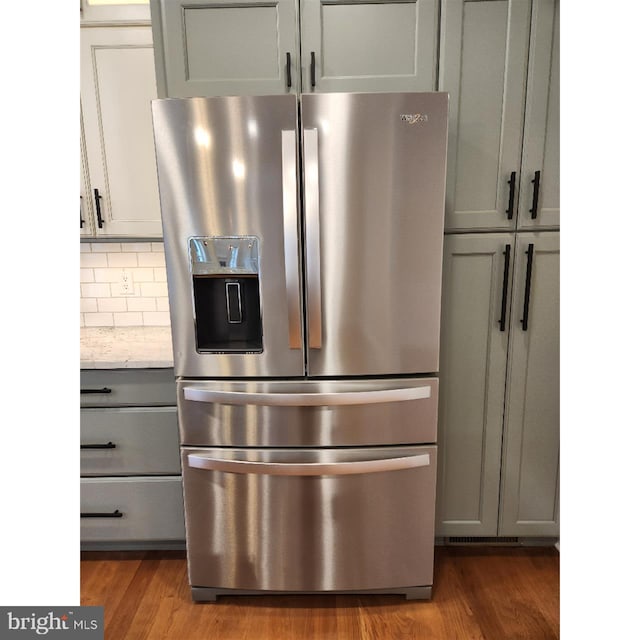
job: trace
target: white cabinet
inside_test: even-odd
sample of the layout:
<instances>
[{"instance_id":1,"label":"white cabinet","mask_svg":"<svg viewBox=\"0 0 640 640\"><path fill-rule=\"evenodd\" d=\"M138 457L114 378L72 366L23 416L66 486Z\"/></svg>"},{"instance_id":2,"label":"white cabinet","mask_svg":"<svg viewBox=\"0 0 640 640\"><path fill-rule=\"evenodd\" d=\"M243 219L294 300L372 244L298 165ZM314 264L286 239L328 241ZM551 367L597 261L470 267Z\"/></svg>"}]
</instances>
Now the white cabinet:
<instances>
[{"instance_id":1,"label":"white cabinet","mask_svg":"<svg viewBox=\"0 0 640 640\"><path fill-rule=\"evenodd\" d=\"M153 46L150 27L128 27L85 27L81 29L81 100L86 158L88 192L83 195L89 216L89 199L92 207L92 227L88 226L84 231L99 236L158 237L162 236L150 102L156 96Z\"/></svg>"}]
</instances>

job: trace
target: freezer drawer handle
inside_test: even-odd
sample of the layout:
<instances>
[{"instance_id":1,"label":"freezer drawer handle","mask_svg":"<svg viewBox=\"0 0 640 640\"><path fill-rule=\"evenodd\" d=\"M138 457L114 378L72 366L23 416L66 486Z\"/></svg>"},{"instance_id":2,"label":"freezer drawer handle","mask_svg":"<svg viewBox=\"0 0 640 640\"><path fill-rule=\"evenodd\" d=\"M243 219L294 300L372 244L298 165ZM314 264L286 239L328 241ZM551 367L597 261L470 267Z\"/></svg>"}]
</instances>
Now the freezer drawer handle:
<instances>
[{"instance_id":1,"label":"freezer drawer handle","mask_svg":"<svg viewBox=\"0 0 640 640\"><path fill-rule=\"evenodd\" d=\"M298 239L298 204L297 181L297 155L296 132L292 130L283 130L281 134L282 138L282 183L283 205L283 221L285 272L285 280L287 303L289 349L302 349L302 329L299 276Z\"/></svg>"},{"instance_id":2,"label":"freezer drawer handle","mask_svg":"<svg viewBox=\"0 0 640 640\"><path fill-rule=\"evenodd\" d=\"M112 512L81 512L80 517L83 518L122 518L124 514L117 509Z\"/></svg>"},{"instance_id":3,"label":"freezer drawer handle","mask_svg":"<svg viewBox=\"0 0 640 640\"><path fill-rule=\"evenodd\" d=\"M112 389L107 387L102 387L104 388L96 389L91 388L87 389L82 389L80 390L80 394L108 394L112 393Z\"/></svg>"},{"instance_id":4,"label":"freezer drawer handle","mask_svg":"<svg viewBox=\"0 0 640 640\"><path fill-rule=\"evenodd\" d=\"M81 444L80 447L81 450L98 449L115 449L117 445L110 441L107 443L85 444Z\"/></svg>"},{"instance_id":5,"label":"freezer drawer handle","mask_svg":"<svg viewBox=\"0 0 640 640\"><path fill-rule=\"evenodd\" d=\"M223 459L204 456L196 454L188 454L189 467L194 468L232 473L293 476L313 476L359 474L385 472L430 466L430 454L422 454L411 456L373 460L346 462L320 463L278 463Z\"/></svg>"},{"instance_id":6,"label":"freezer drawer handle","mask_svg":"<svg viewBox=\"0 0 640 640\"><path fill-rule=\"evenodd\" d=\"M313 406L358 405L426 399L431 397L431 386L426 386L368 391L321 393L256 393L205 389L192 387L184 387L184 399L199 402L244 405L291 406Z\"/></svg>"}]
</instances>

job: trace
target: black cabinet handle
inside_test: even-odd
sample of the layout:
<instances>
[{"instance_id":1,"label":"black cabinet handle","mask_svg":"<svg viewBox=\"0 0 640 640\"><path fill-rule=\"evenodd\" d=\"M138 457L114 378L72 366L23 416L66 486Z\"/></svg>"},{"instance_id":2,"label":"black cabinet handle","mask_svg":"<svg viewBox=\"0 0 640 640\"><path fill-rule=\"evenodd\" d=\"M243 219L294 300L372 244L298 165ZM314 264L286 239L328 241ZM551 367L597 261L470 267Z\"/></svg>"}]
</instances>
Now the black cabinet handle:
<instances>
[{"instance_id":1,"label":"black cabinet handle","mask_svg":"<svg viewBox=\"0 0 640 640\"><path fill-rule=\"evenodd\" d=\"M112 389L110 388L104 387L100 389L80 389L80 394L108 394L112 393Z\"/></svg>"},{"instance_id":2,"label":"black cabinet handle","mask_svg":"<svg viewBox=\"0 0 640 640\"><path fill-rule=\"evenodd\" d=\"M117 509L112 512L81 512L80 517L83 518L122 518L124 514Z\"/></svg>"},{"instance_id":3,"label":"black cabinet handle","mask_svg":"<svg viewBox=\"0 0 640 640\"><path fill-rule=\"evenodd\" d=\"M523 317L520 321L522 324L523 331L527 331L530 306L531 283L534 251L534 245L530 243L527 250L527 263L524 300Z\"/></svg>"},{"instance_id":4,"label":"black cabinet handle","mask_svg":"<svg viewBox=\"0 0 640 640\"><path fill-rule=\"evenodd\" d=\"M82 216L82 202L80 204L80 228L82 229L85 222ZM80 195L80 200L82 201L83 197L84 196Z\"/></svg>"},{"instance_id":5,"label":"black cabinet handle","mask_svg":"<svg viewBox=\"0 0 640 640\"><path fill-rule=\"evenodd\" d=\"M506 211L509 220L513 219L514 209L515 184L516 182L516 173L514 170L510 175L510 179L508 180L509 188L509 200L508 207Z\"/></svg>"},{"instance_id":6,"label":"black cabinet handle","mask_svg":"<svg viewBox=\"0 0 640 640\"><path fill-rule=\"evenodd\" d=\"M291 79L291 56L290 52L286 52L286 70L287 84L287 88L291 88L292 84Z\"/></svg>"},{"instance_id":7,"label":"black cabinet handle","mask_svg":"<svg viewBox=\"0 0 640 640\"><path fill-rule=\"evenodd\" d=\"M501 314L499 322L501 332L504 332L506 328L506 313L507 303L508 281L510 261L511 245L507 244L503 253L504 257L503 283L501 305Z\"/></svg>"},{"instance_id":8,"label":"black cabinet handle","mask_svg":"<svg viewBox=\"0 0 640 640\"><path fill-rule=\"evenodd\" d=\"M315 52L311 51L311 65L310 69L311 77L311 86L314 87L316 86L315 62Z\"/></svg>"},{"instance_id":9,"label":"black cabinet handle","mask_svg":"<svg viewBox=\"0 0 640 640\"><path fill-rule=\"evenodd\" d=\"M115 449L116 445L110 441L108 443L102 444L81 444L80 447L81 450L94 449Z\"/></svg>"},{"instance_id":10,"label":"black cabinet handle","mask_svg":"<svg viewBox=\"0 0 640 640\"><path fill-rule=\"evenodd\" d=\"M529 211L531 214L531 219L536 219L538 210L539 189L540 185L540 175L541 173L538 169L534 174L534 179L530 182L534 185L533 192L533 200L532 207Z\"/></svg>"},{"instance_id":11,"label":"black cabinet handle","mask_svg":"<svg viewBox=\"0 0 640 640\"><path fill-rule=\"evenodd\" d=\"M96 207L96 212L97 216L98 226L101 230L103 227L104 221L101 214L101 208L100 201L102 197L99 193L99 190L96 188L94 188L94 196Z\"/></svg>"}]
</instances>

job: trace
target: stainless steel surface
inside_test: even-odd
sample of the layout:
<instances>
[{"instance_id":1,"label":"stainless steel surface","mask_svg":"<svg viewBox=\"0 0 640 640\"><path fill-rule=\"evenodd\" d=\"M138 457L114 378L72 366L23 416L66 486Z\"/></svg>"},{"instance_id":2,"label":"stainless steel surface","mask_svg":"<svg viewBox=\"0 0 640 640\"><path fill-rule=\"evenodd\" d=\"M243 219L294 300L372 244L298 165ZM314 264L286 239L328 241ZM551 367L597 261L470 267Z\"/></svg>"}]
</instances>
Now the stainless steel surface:
<instances>
[{"instance_id":1,"label":"stainless steel surface","mask_svg":"<svg viewBox=\"0 0 640 640\"><path fill-rule=\"evenodd\" d=\"M298 245L298 184L297 165L298 149L296 139L296 131L292 130L282 131L282 182L284 226L284 246L285 274L287 298L287 309L289 336L289 347L293 349L302 349L301 297L300 292Z\"/></svg>"},{"instance_id":2,"label":"stainless steel surface","mask_svg":"<svg viewBox=\"0 0 640 640\"><path fill-rule=\"evenodd\" d=\"M181 444L197 446L298 447L352 446L435 443L437 432L438 383L437 378L416 378L410 379L315 381L221 381L183 380L178 381L178 411ZM316 406L298 406L304 401L297 401L293 406L254 404L246 404L246 399L250 394L260 399L260 393L270 396L322 394L333 400L331 404ZM363 394L383 394L389 402L370 404L340 404L340 394ZM242 404L214 403L190 400L187 396L209 398L211 393L234 394L246 394ZM406 396L407 392L424 396L417 399L397 401L393 397L396 392ZM421 390L430 388L429 397Z\"/></svg>"},{"instance_id":3,"label":"stainless steel surface","mask_svg":"<svg viewBox=\"0 0 640 640\"><path fill-rule=\"evenodd\" d=\"M448 97L445 93L417 94L348 94L328 93L301 96L301 125L305 133L305 155L308 149L307 130L317 129L320 274L322 297L322 349L308 348L309 375L314 376L351 376L438 372L439 335ZM305 215L307 228L314 228L315 212L310 208L308 174L314 181L315 167L305 166ZM313 272L308 274L309 332L315 331ZM402 119L407 113L427 117ZM308 256L308 269L314 268L312 254Z\"/></svg>"},{"instance_id":4,"label":"stainless steel surface","mask_svg":"<svg viewBox=\"0 0 640 640\"><path fill-rule=\"evenodd\" d=\"M285 214L283 210L282 131L297 130L297 101L294 95L176 99L154 100L152 106L170 304L175 370L177 376L302 376L304 372L303 350L290 347L291 331L282 314L289 304L285 263ZM257 236L260 242L260 293L263 330L263 352L247 354L229 353L223 354L197 353L188 254L189 238L207 236Z\"/></svg>"},{"instance_id":5,"label":"stainless steel surface","mask_svg":"<svg viewBox=\"0 0 640 640\"><path fill-rule=\"evenodd\" d=\"M269 393L263 392L256 393L184 387L184 396L186 400L213 403L244 405L248 404L274 406L325 406L356 405L406 401L430 397L432 389L428 386L368 391L313 393L297 392L288 393L282 392Z\"/></svg>"},{"instance_id":6,"label":"stainless steel surface","mask_svg":"<svg viewBox=\"0 0 640 640\"><path fill-rule=\"evenodd\" d=\"M428 466L430 462L430 457L428 453L380 459L345 462L303 462L299 461L309 457L309 451L301 450L287 451L286 457L294 462L264 462L231 457L228 453L215 455L189 454L187 458L190 467L231 473L296 476L329 476L386 472ZM317 459L317 453L313 452L312 458ZM327 450L323 450L323 454L327 455Z\"/></svg>"},{"instance_id":7,"label":"stainless steel surface","mask_svg":"<svg viewBox=\"0 0 640 640\"><path fill-rule=\"evenodd\" d=\"M182 456L190 585L194 587L296 591L358 590L411 587L432 584L436 447L386 448L321 450L305 452L307 458L342 463L394 456L429 455L432 464L411 469L339 476L290 476L230 473L191 468L187 456L233 455L265 462L284 461L291 450L244 450L183 448Z\"/></svg>"},{"instance_id":8,"label":"stainless steel surface","mask_svg":"<svg viewBox=\"0 0 640 640\"><path fill-rule=\"evenodd\" d=\"M306 240L306 270L309 348L316 349L322 348L322 304L320 262L320 216L318 164L318 130L304 128L304 200Z\"/></svg>"}]
</instances>

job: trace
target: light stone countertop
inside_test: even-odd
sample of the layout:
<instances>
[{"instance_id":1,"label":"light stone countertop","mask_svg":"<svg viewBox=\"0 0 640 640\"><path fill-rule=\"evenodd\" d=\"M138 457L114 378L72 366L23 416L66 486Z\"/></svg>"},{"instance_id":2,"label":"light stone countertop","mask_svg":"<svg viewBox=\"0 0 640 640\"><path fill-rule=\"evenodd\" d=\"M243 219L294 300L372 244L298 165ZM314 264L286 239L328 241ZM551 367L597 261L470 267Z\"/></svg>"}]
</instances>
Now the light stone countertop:
<instances>
[{"instance_id":1,"label":"light stone countertop","mask_svg":"<svg viewBox=\"0 0 640 640\"><path fill-rule=\"evenodd\" d=\"M94 327L80 328L80 369L148 368L173 368L173 357L170 327L137 327Z\"/></svg>"}]
</instances>

